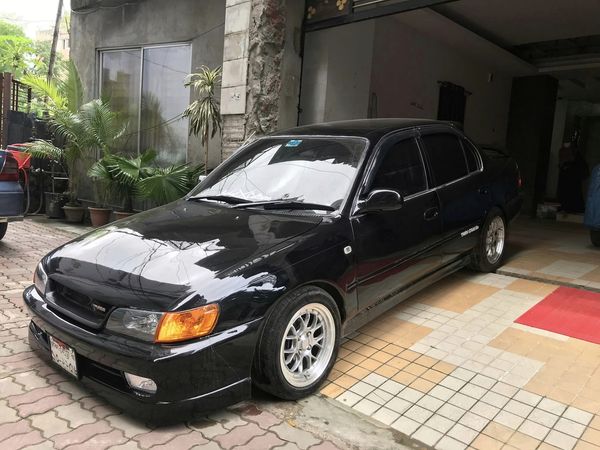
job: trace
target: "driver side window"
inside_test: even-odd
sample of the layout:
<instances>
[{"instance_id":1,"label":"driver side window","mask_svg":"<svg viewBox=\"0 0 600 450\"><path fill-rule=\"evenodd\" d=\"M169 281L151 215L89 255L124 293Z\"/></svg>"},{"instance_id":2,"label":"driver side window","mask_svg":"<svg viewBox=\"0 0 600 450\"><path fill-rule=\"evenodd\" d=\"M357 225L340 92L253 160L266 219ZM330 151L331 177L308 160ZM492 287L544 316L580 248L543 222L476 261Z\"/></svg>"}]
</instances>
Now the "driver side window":
<instances>
[{"instance_id":1,"label":"driver side window","mask_svg":"<svg viewBox=\"0 0 600 450\"><path fill-rule=\"evenodd\" d=\"M404 197L418 193L427 189L427 185L425 171L419 148L414 138L410 138L391 144L383 149L383 154L379 154L379 159L376 171L371 183L371 190L380 189L389 189L397 191Z\"/></svg>"}]
</instances>

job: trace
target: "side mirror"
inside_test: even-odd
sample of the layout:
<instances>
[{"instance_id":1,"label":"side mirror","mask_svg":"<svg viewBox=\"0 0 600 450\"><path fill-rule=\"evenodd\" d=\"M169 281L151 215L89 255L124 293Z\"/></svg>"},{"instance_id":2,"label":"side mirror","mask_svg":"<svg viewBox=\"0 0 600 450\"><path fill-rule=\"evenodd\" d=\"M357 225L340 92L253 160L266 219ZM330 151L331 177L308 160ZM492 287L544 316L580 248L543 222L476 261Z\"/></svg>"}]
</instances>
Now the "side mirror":
<instances>
[{"instance_id":1,"label":"side mirror","mask_svg":"<svg viewBox=\"0 0 600 450\"><path fill-rule=\"evenodd\" d=\"M378 189L370 192L365 200L358 201L358 207L359 211L364 213L369 212L399 210L403 205L403 198L401 194L394 190Z\"/></svg>"}]
</instances>

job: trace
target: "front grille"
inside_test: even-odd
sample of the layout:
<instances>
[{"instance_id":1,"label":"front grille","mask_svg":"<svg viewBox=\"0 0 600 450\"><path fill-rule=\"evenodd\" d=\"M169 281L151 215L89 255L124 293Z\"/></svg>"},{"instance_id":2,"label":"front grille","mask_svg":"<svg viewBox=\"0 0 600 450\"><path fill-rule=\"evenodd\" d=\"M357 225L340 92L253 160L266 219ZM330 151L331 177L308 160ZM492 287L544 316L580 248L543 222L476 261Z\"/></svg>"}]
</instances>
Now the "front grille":
<instances>
[{"instance_id":1,"label":"front grille","mask_svg":"<svg viewBox=\"0 0 600 450\"><path fill-rule=\"evenodd\" d=\"M110 311L109 307L98 302L86 295L76 291L55 281L51 281L50 290L47 295L47 301L50 307L78 322L95 329L101 328Z\"/></svg>"}]
</instances>

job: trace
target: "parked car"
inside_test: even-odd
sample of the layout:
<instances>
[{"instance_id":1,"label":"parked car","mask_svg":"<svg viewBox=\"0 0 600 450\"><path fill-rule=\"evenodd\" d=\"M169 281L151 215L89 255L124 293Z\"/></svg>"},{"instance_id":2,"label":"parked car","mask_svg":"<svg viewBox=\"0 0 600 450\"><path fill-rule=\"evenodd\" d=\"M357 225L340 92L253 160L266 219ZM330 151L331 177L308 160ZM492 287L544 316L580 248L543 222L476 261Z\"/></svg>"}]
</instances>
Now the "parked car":
<instances>
[{"instance_id":1,"label":"parked car","mask_svg":"<svg viewBox=\"0 0 600 450\"><path fill-rule=\"evenodd\" d=\"M8 226L8 222L22 220L23 218L23 190L19 182L19 165L17 160L7 150L0 150L0 240L5 236Z\"/></svg>"},{"instance_id":2,"label":"parked car","mask_svg":"<svg viewBox=\"0 0 600 450\"><path fill-rule=\"evenodd\" d=\"M24 291L25 302L31 311L30 346L77 378L89 379L121 406L137 405L136 412L156 410L139 406L157 405L206 411L249 398L253 385L284 399L298 399L315 391L334 365L341 338L442 277L468 265L485 273L498 268L504 255L508 224L521 208L519 169L511 158L498 152L483 153L458 129L446 123L422 120L383 119L340 122L302 127L256 140L225 161L183 199L106 226L74 240L46 255L35 270L35 284Z\"/></svg>"},{"instance_id":3,"label":"parked car","mask_svg":"<svg viewBox=\"0 0 600 450\"><path fill-rule=\"evenodd\" d=\"M590 230L590 235L591 241L594 246L600 247L600 165L597 165L592 171L588 191L584 221L584 223Z\"/></svg>"}]
</instances>

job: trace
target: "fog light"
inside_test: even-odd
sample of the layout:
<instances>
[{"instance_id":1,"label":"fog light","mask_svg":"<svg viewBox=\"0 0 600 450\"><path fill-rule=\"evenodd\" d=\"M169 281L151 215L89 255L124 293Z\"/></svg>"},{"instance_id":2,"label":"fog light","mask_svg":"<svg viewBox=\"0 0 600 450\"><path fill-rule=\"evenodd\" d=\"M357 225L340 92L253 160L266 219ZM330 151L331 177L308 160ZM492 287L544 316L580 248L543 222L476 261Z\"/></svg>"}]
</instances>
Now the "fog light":
<instances>
[{"instance_id":1,"label":"fog light","mask_svg":"<svg viewBox=\"0 0 600 450\"><path fill-rule=\"evenodd\" d=\"M156 393L157 389L156 383L152 379L143 377L125 372L124 373L127 381L130 387L136 390L152 394Z\"/></svg>"}]
</instances>

